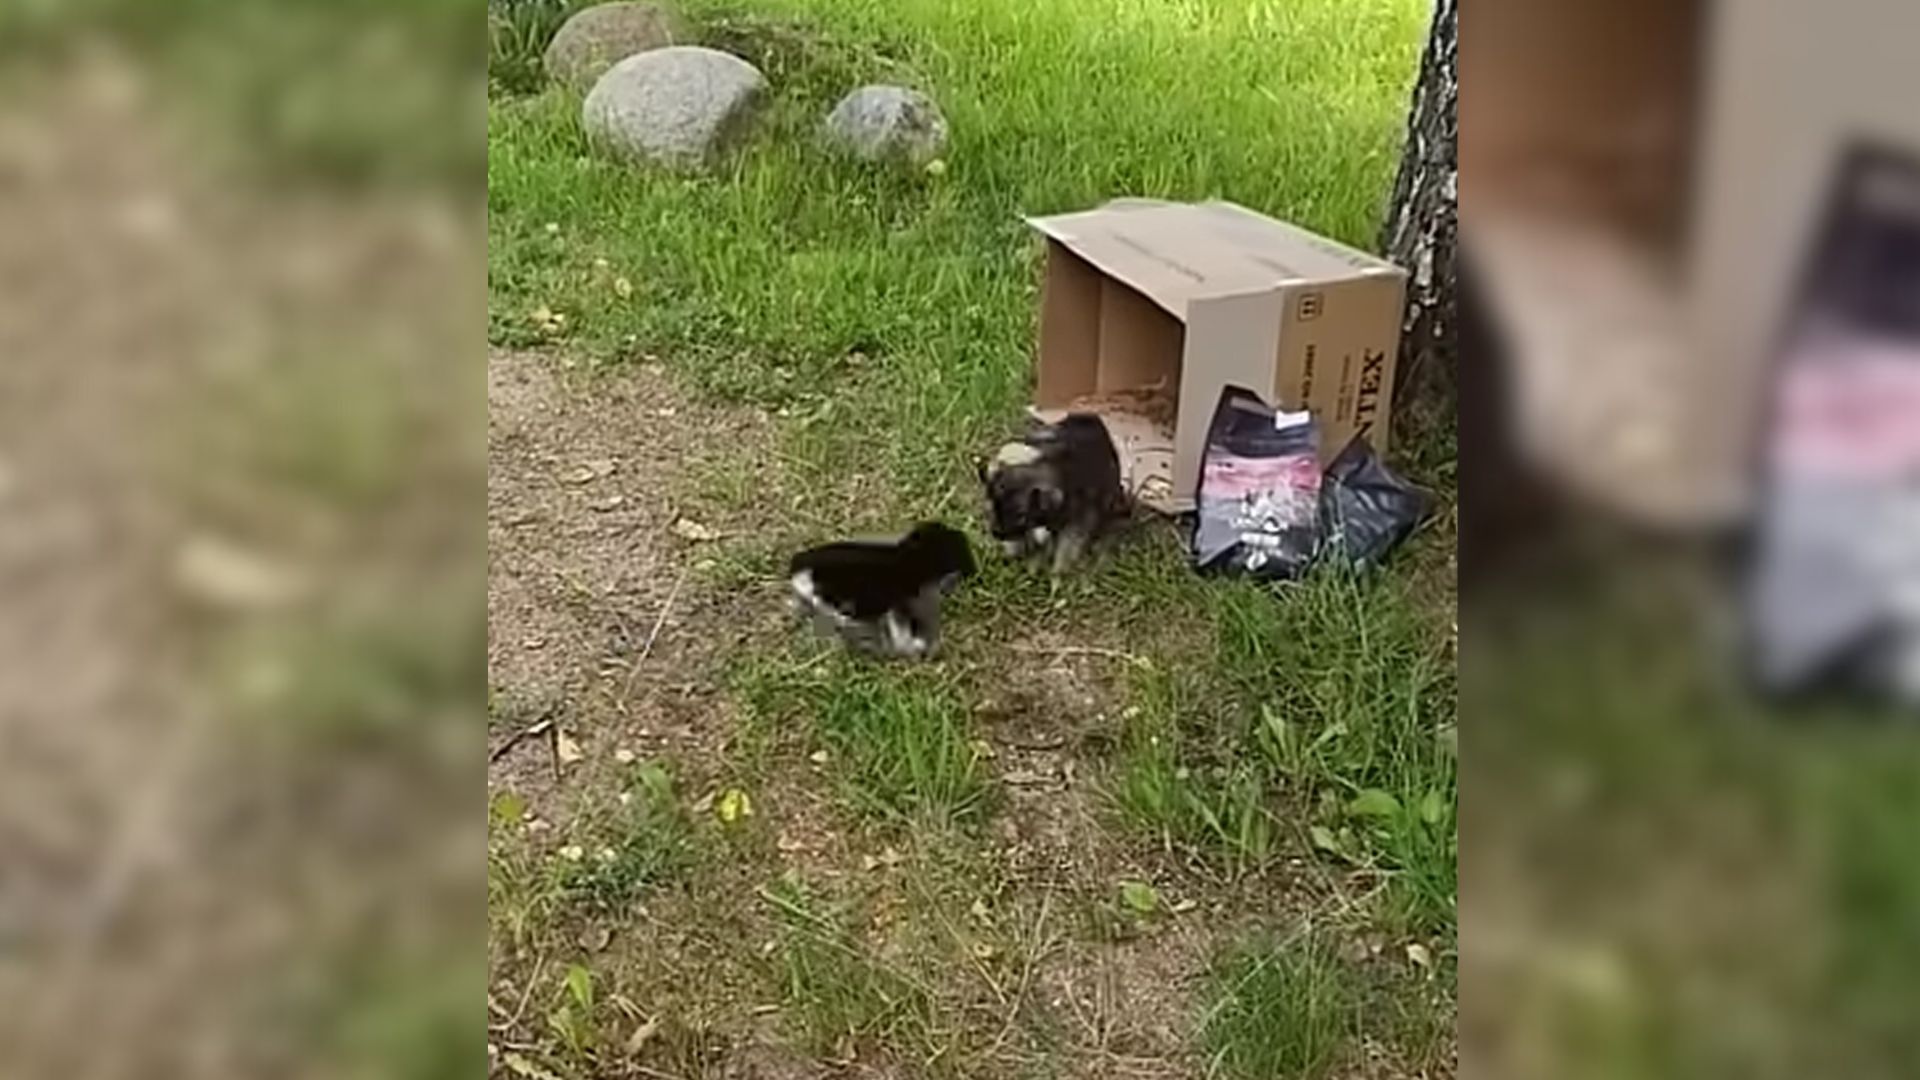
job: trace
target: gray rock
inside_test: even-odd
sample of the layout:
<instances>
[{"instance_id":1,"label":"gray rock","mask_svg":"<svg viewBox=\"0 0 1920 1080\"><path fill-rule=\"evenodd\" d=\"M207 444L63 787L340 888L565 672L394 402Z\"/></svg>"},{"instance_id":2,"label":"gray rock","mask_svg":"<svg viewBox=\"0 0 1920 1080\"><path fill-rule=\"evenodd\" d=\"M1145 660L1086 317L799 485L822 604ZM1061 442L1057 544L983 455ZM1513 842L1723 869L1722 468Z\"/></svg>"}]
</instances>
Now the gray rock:
<instances>
[{"instance_id":1,"label":"gray rock","mask_svg":"<svg viewBox=\"0 0 1920 1080\"><path fill-rule=\"evenodd\" d=\"M551 79L584 92L617 62L638 53L689 41L684 25L672 10L660 4L640 2L603 3L581 10L566 21L552 39L544 55L544 68Z\"/></svg>"},{"instance_id":2,"label":"gray rock","mask_svg":"<svg viewBox=\"0 0 1920 1080\"><path fill-rule=\"evenodd\" d=\"M940 156L947 143L948 125L933 101L917 91L897 86L871 85L853 91L839 102L825 121L829 142L867 161L904 160L919 165Z\"/></svg>"},{"instance_id":3,"label":"gray rock","mask_svg":"<svg viewBox=\"0 0 1920 1080\"><path fill-rule=\"evenodd\" d=\"M693 169L704 164L734 132L749 121L767 85L763 74L751 64L730 54L695 46L674 46L633 55L615 64L594 86L584 102L582 120L589 139L600 148L632 162Z\"/></svg>"}]
</instances>

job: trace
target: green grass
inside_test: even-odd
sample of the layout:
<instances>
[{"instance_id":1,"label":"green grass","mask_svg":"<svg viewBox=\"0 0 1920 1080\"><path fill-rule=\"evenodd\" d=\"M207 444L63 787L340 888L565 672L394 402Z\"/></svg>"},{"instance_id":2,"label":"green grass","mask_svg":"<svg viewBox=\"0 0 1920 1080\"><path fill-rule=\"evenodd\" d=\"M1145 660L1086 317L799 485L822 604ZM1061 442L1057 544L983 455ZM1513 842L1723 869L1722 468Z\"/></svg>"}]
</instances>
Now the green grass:
<instances>
[{"instance_id":1,"label":"green grass","mask_svg":"<svg viewBox=\"0 0 1920 1080\"><path fill-rule=\"evenodd\" d=\"M983 810L988 793L985 772L970 734L967 707L953 686L939 677L902 666L872 667L838 655L787 666L774 662L749 667L739 678L742 693L758 724L781 726L806 718L815 744L828 754L829 767L840 778L849 801L857 812L885 821L943 827L975 820Z\"/></svg>"},{"instance_id":2,"label":"green grass","mask_svg":"<svg viewBox=\"0 0 1920 1080\"><path fill-rule=\"evenodd\" d=\"M911 978L879 958L851 927L847 912L835 908L795 881L783 880L763 891L762 898L773 911L779 927L775 963L788 1019L798 1027L803 1039L819 1052L839 1055L856 1048L862 1040L923 1043L931 1036L932 996Z\"/></svg>"},{"instance_id":3,"label":"green grass","mask_svg":"<svg viewBox=\"0 0 1920 1080\"><path fill-rule=\"evenodd\" d=\"M490 87L499 92L526 93L537 90L544 78L543 57L548 42L571 14L592 4L594 0L489 0L487 7L488 44L488 76Z\"/></svg>"},{"instance_id":4,"label":"green grass","mask_svg":"<svg viewBox=\"0 0 1920 1080\"><path fill-rule=\"evenodd\" d=\"M1215 971L1214 999L1202 1031L1209 1050L1209 1075L1241 1080L1315 1080L1330 1073L1360 1027L1361 990L1357 980L1327 942L1309 931L1286 939L1262 937L1238 947L1222 959Z\"/></svg>"},{"instance_id":5,"label":"green grass","mask_svg":"<svg viewBox=\"0 0 1920 1080\"><path fill-rule=\"evenodd\" d=\"M1329 571L1277 591L1224 583L1205 594L1214 647L1206 661L1174 667L1154 666L1138 674L1110 795L1125 817L1216 858L1235 870L1255 869L1278 853L1287 828L1337 862L1385 871L1391 911L1400 921L1422 932L1444 932L1454 923L1457 765L1453 746L1454 680L1444 625L1398 582Z\"/></svg>"},{"instance_id":6,"label":"green grass","mask_svg":"<svg viewBox=\"0 0 1920 1080\"><path fill-rule=\"evenodd\" d=\"M696 855L692 827L676 797L671 776L659 764L647 763L627 768L618 799L606 815L593 821L589 832L575 840L583 855L565 864L558 882L567 896L588 909L617 913L648 887L688 870Z\"/></svg>"}]
</instances>

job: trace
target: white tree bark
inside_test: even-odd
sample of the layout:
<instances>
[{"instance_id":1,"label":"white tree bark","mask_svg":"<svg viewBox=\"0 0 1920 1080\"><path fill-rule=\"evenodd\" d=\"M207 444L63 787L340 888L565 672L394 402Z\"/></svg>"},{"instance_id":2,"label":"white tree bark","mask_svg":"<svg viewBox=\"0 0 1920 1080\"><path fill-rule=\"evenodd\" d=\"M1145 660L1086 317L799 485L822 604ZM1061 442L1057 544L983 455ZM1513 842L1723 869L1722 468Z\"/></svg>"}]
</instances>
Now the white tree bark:
<instances>
[{"instance_id":1,"label":"white tree bark","mask_svg":"<svg viewBox=\"0 0 1920 1080\"><path fill-rule=\"evenodd\" d=\"M1412 99L1404 153L1379 243L1383 253L1410 272L1396 397L1406 401L1432 385L1450 385L1456 380L1454 349L1455 275L1454 262L1457 210L1457 0L1436 0L1433 22Z\"/></svg>"}]
</instances>

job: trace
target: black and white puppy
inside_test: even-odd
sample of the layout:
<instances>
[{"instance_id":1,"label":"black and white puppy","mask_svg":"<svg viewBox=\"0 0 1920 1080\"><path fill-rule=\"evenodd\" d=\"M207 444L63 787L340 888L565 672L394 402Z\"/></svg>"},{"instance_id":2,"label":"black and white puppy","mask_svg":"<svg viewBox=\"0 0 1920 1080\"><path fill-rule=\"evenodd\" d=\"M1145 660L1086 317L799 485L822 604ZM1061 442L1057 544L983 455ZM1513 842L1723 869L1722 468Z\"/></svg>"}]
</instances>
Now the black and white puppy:
<instances>
[{"instance_id":1,"label":"black and white puppy","mask_svg":"<svg viewBox=\"0 0 1920 1080\"><path fill-rule=\"evenodd\" d=\"M963 534L945 525L931 522L918 525L898 542L843 541L816 546L793 555L788 568L794 608L811 618L817 628L839 635L850 647L886 656L925 658L937 648L939 637L939 608L942 595L976 570L970 546Z\"/></svg>"},{"instance_id":2,"label":"black and white puppy","mask_svg":"<svg viewBox=\"0 0 1920 1080\"><path fill-rule=\"evenodd\" d=\"M978 471L989 501L990 530L1011 558L1046 553L1056 575L1072 567L1094 541L1129 513L1117 453L1104 423L1093 414L1075 413L1000 448L991 461L982 463Z\"/></svg>"}]
</instances>

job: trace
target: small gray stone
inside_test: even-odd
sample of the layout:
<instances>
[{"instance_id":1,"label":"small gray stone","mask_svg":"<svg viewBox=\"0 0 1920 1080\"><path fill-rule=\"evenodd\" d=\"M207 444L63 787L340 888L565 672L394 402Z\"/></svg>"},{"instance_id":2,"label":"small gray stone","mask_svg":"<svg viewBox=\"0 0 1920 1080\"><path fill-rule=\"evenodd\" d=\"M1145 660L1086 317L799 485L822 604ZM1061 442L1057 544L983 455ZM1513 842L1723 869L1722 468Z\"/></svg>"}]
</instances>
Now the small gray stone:
<instances>
[{"instance_id":1,"label":"small gray stone","mask_svg":"<svg viewBox=\"0 0 1920 1080\"><path fill-rule=\"evenodd\" d=\"M921 166L939 156L946 146L948 125L933 101L917 91L897 86L871 85L853 91L840 101L825 121L829 142L867 161L902 160Z\"/></svg>"},{"instance_id":2,"label":"small gray stone","mask_svg":"<svg viewBox=\"0 0 1920 1080\"><path fill-rule=\"evenodd\" d=\"M615 64L594 86L583 104L582 123L593 144L629 161L684 169L701 167L752 114L766 87L765 77L752 64L724 52L696 46L674 46L637 54Z\"/></svg>"},{"instance_id":3,"label":"small gray stone","mask_svg":"<svg viewBox=\"0 0 1920 1080\"><path fill-rule=\"evenodd\" d=\"M640 52L686 42L689 38L680 19L667 7L649 2L614 2L585 8L568 19L550 42L544 56L544 66L549 78L578 90L587 90L614 64Z\"/></svg>"}]
</instances>

